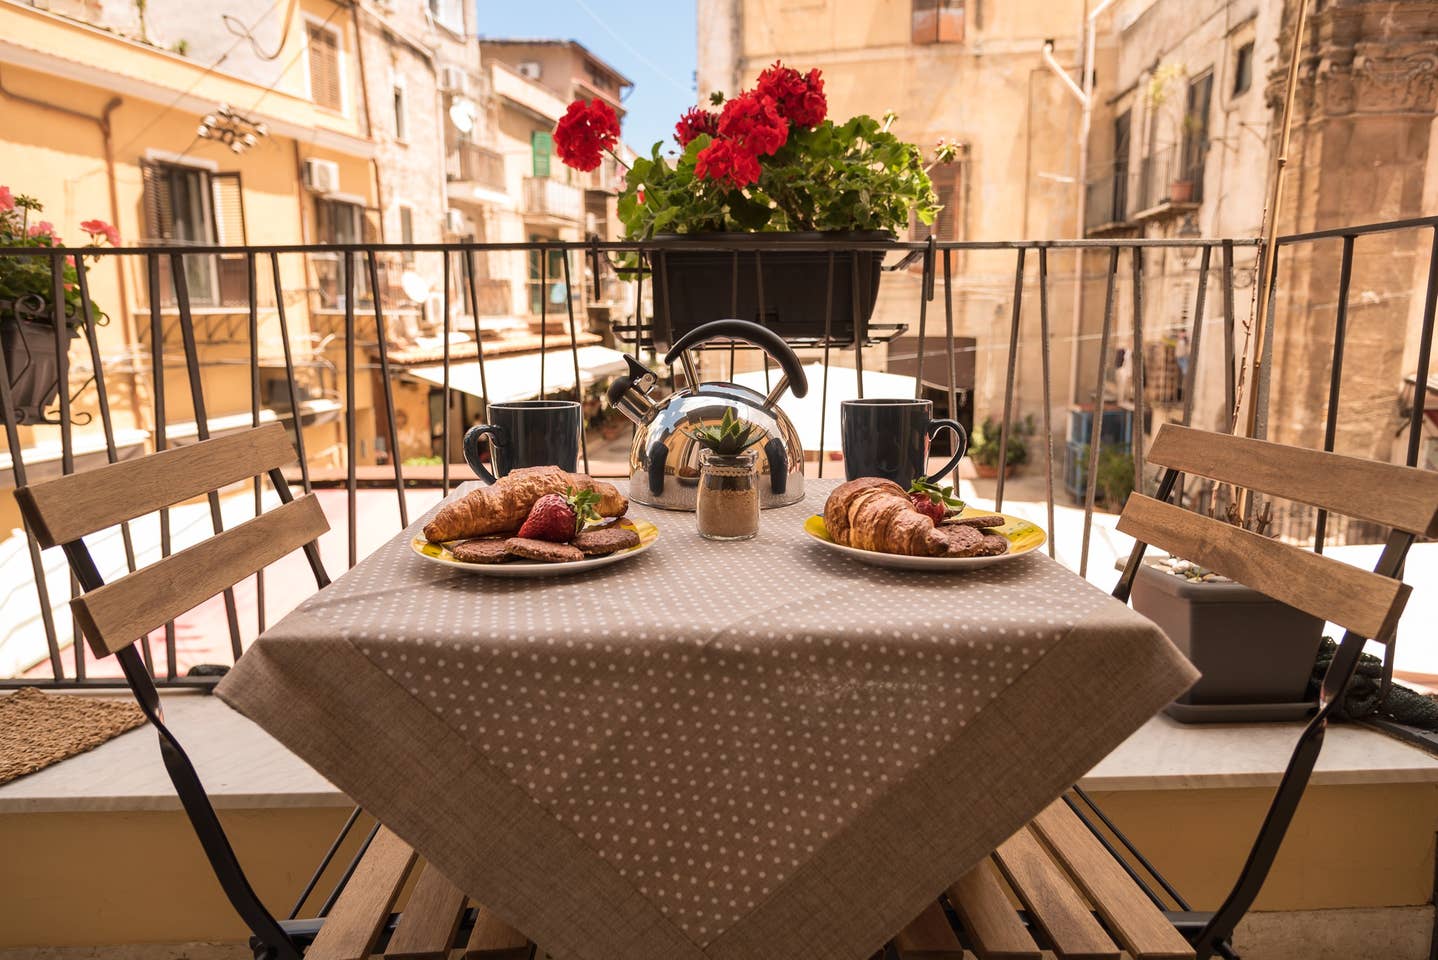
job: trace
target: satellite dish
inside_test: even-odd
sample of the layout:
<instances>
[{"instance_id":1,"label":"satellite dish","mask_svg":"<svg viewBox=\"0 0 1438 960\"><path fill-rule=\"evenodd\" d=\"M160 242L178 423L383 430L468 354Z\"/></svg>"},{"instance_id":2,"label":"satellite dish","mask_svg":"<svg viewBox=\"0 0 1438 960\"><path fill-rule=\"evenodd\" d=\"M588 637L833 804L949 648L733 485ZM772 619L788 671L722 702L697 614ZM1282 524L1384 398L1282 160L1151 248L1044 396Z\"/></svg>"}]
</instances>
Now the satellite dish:
<instances>
[{"instance_id":1,"label":"satellite dish","mask_svg":"<svg viewBox=\"0 0 1438 960\"><path fill-rule=\"evenodd\" d=\"M401 276L401 287L406 297L412 302L421 303L428 298L431 288L429 280L415 271L407 270Z\"/></svg>"},{"instance_id":2,"label":"satellite dish","mask_svg":"<svg viewBox=\"0 0 1438 960\"><path fill-rule=\"evenodd\" d=\"M459 99L454 102L448 111L450 119L455 128L463 133L472 132L477 113L475 104L467 99Z\"/></svg>"}]
</instances>

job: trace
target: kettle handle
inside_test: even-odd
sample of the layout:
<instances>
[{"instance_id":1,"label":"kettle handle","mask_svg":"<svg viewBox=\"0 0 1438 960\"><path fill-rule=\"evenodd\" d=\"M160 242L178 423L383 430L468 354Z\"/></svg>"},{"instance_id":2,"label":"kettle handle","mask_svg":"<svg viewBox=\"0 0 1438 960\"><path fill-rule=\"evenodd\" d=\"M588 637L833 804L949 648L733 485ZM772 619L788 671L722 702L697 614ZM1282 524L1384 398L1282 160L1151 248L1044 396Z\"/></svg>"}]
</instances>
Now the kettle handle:
<instances>
[{"instance_id":1,"label":"kettle handle","mask_svg":"<svg viewBox=\"0 0 1438 960\"><path fill-rule=\"evenodd\" d=\"M808 389L807 379L798 356L782 338L771 330L753 322L739 319L723 319L703 324L690 330L675 342L663 360L667 364L673 364L684 351L707 340L723 337L740 340L762 349L776 361L788 379L791 392L797 398L805 397Z\"/></svg>"}]
</instances>

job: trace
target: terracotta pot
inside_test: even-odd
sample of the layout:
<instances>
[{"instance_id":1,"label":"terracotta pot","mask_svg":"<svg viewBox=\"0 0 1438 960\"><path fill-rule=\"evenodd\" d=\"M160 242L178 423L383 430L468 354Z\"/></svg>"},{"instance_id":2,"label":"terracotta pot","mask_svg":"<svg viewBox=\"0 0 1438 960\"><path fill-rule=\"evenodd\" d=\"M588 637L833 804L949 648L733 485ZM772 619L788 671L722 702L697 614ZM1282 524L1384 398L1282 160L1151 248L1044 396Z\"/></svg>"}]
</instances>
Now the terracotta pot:
<instances>
[{"instance_id":1,"label":"terracotta pot","mask_svg":"<svg viewBox=\"0 0 1438 960\"><path fill-rule=\"evenodd\" d=\"M997 465L984 464L975 462L974 464L977 476L984 479L996 479L1000 473ZM1015 475L1018 471L1018 464L1008 464L1004 471L1004 475L1006 479Z\"/></svg>"},{"instance_id":2,"label":"terracotta pot","mask_svg":"<svg viewBox=\"0 0 1438 960\"><path fill-rule=\"evenodd\" d=\"M1172 182L1170 186L1169 199L1171 203L1187 203L1192 202L1194 187L1193 181L1187 180L1177 180Z\"/></svg>"}]
</instances>

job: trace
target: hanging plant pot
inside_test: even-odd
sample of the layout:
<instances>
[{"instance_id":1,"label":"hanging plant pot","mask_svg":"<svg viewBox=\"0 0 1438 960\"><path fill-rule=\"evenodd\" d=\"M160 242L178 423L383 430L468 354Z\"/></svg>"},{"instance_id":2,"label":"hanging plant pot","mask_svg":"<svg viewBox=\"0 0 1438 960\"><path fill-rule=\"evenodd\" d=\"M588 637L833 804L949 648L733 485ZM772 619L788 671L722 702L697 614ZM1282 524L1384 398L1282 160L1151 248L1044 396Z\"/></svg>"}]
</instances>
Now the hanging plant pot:
<instances>
[{"instance_id":1,"label":"hanging plant pot","mask_svg":"<svg viewBox=\"0 0 1438 960\"><path fill-rule=\"evenodd\" d=\"M48 422L43 411L55 401L59 391L59 360L53 320L34 320L27 317L47 317L49 305L33 295L13 302L0 302L0 346L3 350L9 379L10 397L16 423L33 424ZM67 325L67 340L79 337L75 327Z\"/></svg>"},{"instance_id":2,"label":"hanging plant pot","mask_svg":"<svg viewBox=\"0 0 1438 960\"><path fill-rule=\"evenodd\" d=\"M827 332L837 346L854 343L856 327L862 332L874 312L884 251L874 250L853 251L842 249L843 244L893 241L893 235L885 231L854 232L701 233L657 237L674 245L651 254L655 349L666 350L686 332L711 321L733 318L755 322L790 340L822 340ZM738 253L728 250L683 250L685 242L698 243L721 241L741 247ZM804 244L811 247L817 243L835 245L834 253L821 249L772 249L773 244ZM833 256L832 278L828 267Z\"/></svg>"}]
</instances>

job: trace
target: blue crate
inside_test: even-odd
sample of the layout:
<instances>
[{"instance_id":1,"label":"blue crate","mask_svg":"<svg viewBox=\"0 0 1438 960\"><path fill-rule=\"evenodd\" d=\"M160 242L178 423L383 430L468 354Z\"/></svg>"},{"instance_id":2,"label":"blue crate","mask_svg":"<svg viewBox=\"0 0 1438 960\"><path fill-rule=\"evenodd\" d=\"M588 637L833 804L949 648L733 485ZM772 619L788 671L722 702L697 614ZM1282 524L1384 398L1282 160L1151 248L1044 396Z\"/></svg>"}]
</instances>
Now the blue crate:
<instances>
[{"instance_id":1,"label":"blue crate","mask_svg":"<svg viewBox=\"0 0 1438 960\"><path fill-rule=\"evenodd\" d=\"M1132 411L1127 409L1108 407L1104 410L1101 440L1103 445L1128 445L1132 438ZM1094 416L1092 410L1070 410L1069 417L1068 441L1086 445L1090 441Z\"/></svg>"}]
</instances>

